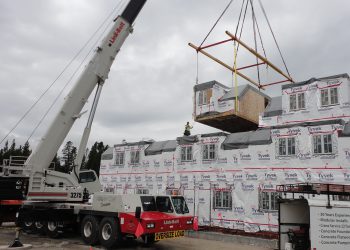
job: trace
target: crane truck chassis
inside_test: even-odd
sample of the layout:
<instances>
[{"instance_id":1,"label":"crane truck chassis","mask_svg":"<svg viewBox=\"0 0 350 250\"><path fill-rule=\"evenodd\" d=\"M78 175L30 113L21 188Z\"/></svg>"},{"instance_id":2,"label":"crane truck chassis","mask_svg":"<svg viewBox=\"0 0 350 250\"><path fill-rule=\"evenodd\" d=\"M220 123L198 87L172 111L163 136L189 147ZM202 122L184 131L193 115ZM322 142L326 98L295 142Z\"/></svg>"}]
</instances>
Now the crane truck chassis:
<instances>
[{"instance_id":1,"label":"crane truck chassis","mask_svg":"<svg viewBox=\"0 0 350 250\"><path fill-rule=\"evenodd\" d=\"M147 0L131 0L122 13L114 20L114 24L100 45L68 95L62 107L35 149L26 161L23 166L6 165L0 167L0 183L1 191L7 191L8 183L15 187L9 190L9 194L0 192L0 200L18 201L16 209L20 206L18 214L17 223L26 232L46 233L50 237L55 238L60 236L65 229L80 226L81 237L87 244L92 245L99 243L106 248L110 248L125 238L135 238L142 237L146 243L152 243L161 239L178 237L184 235L184 231L193 229L194 218L190 214L184 198L180 196L158 195L122 195L105 192L101 192L101 185L95 172L90 170L79 170L83 153L85 150L96 108L103 84L108 77L111 65L128 35L133 31L132 24ZM81 140L75 165L70 173L61 173L50 168L51 161L76 120L82 116L81 110L96 86L96 92L86 127Z\"/></svg>"}]
</instances>

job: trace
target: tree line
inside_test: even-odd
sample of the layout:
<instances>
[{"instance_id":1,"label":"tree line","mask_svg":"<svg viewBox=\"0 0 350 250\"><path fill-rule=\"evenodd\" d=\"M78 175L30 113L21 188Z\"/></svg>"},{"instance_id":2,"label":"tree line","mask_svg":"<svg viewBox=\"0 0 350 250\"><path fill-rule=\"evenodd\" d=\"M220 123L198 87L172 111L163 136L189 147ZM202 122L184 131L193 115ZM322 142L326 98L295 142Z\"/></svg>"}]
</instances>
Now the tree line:
<instances>
[{"instance_id":1,"label":"tree line","mask_svg":"<svg viewBox=\"0 0 350 250\"><path fill-rule=\"evenodd\" d=\"M0 164L8 164L9 159L12 157L12 160L19 159L15 162L21 161L24 163L25 159L30 155L32 151L30 145L28 141L23 145L17 145L15 139L13 139L11 145L6 141L3 148L0 149ZM68 173L68 172L72 171L77 154L77 148L74 146L72 141L67 141L62 150L60 155L56 154L52 161L52 165L56 171ZM99 175L100 164L101 158L102 153L109 147L102 142L95 142L89 151L86 158L84 154L82 162L81 169L90 169L95 171Z\"/></svg>"}]
</instances>

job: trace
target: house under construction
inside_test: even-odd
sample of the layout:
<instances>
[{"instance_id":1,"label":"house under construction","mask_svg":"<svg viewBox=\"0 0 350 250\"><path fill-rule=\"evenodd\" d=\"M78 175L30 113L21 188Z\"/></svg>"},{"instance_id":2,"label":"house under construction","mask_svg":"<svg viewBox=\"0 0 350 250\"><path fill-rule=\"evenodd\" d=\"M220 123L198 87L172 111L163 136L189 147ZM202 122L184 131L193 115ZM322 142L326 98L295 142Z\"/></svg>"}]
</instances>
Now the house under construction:
<instances>
[{"instance_id":1,"label":"house under construction","mask_svg":"<svg viewBox=\"0 0 350 250\"><path fill-rule=\"evenodd\" d=\"M212 226L252 232L267 231L274 232L278 230L278 218L276 185L310 182L317 183L350 184L350 171L349 167L350 157L350 81L348 73L321 78L313 78L307 81L283 85L281 96L271 98L250 86L240 86L234 95L233 90L215 81L199 84L194 87L194 112L196 121L224 130L224 132L177 137L167 141L145 141L117 144L106 151L102 156L100 178L105 190L117 193L136 193L151 194L180 193L185 196L190 210L199 218L199 224L203 226ZM239 101L238 110L234 109L233 100L237 97ZM344 199L344 197L335 196L331 199Z\"/></svg>"}]
</instances>

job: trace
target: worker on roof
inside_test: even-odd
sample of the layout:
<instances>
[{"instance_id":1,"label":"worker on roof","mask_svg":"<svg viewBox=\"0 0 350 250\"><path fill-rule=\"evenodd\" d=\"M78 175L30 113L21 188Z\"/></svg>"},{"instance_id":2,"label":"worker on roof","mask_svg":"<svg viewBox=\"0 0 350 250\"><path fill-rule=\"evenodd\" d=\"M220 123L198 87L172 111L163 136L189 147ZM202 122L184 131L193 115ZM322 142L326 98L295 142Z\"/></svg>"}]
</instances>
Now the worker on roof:
<instances>
[{"instance_id":1,"label":"worker on roof","mask_svg":"<svg viewBox=\"0 0 350 250\"><path fill-rule=\"evenodd\" d=\"M186 136L190 136L191 134L190 130L194 127L190 125L188 121L185 126L184 136L185 135Z\"/></svg>"}]
</instances>

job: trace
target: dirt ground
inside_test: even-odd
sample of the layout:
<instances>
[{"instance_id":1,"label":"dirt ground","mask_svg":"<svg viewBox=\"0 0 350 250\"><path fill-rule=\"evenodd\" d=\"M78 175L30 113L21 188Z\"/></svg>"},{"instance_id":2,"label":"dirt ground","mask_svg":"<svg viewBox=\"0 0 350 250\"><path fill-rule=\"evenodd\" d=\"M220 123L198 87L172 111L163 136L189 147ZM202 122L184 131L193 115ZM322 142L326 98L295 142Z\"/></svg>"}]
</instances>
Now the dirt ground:
<instances>
[{"instance_id":1,"label":"dirt ground","mask_svg":"<svg viewBox=\"0 0 350 250\"><path fill-rule=\"evenodd\" d=\"M268 248L261 248L254 246L242 245L219 241L213 241L184 237L182 238L163 240L151 246L145 246L142 241L136 240L131 240L122 245L117 247L116 249L129 250L133 249L156 250L174 250L178 249L185 250L193 250L197 249L204 250L210 250L214 249L221 250L273 250ZM94 249L103 249L102 247L98 246L91 247L84 244L77 233L72 232L64 234L64 238L56 239L51 239L41 235L29 234L22 233L20 236L20 241L24 244L31 244L33 249L50 249L54 250L59 249L83 249L87 250ZM0 227L0 246L4 246L7 245L13 241L15 236L15 228L12 224L6 223Z\"/></svg>"}]
</instances>

